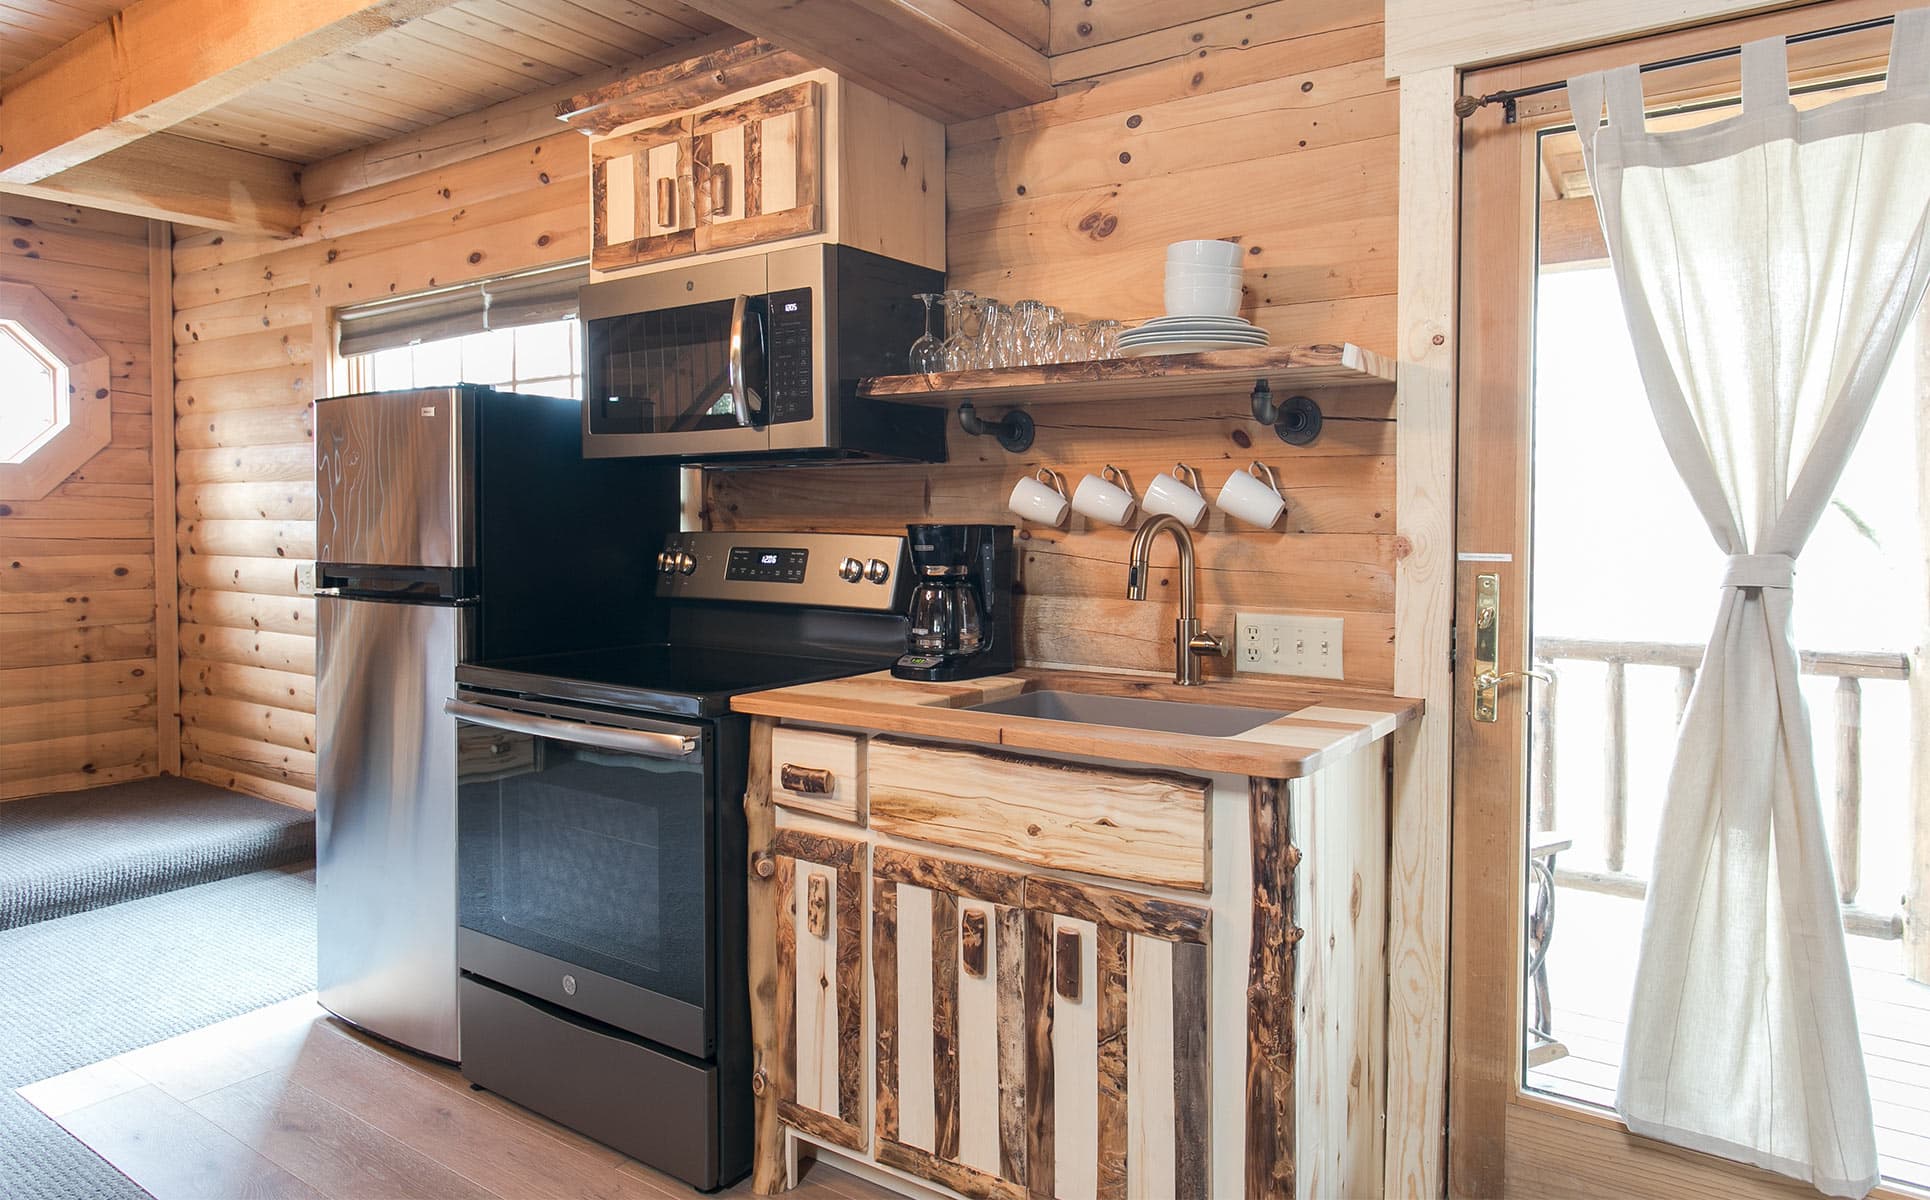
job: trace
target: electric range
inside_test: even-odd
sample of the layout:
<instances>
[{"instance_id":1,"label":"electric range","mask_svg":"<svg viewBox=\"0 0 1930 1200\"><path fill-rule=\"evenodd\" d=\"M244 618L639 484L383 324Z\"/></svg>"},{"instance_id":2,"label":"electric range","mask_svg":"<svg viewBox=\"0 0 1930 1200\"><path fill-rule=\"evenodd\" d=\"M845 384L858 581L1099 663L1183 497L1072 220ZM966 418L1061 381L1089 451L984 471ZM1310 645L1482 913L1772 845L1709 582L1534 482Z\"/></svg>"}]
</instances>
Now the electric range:
<instances>
[{"instance_id":1,"label":"electric range","mask_svg":"<svg viewBox=\"0 0 1930 1200\"><path fill-rule=\"evenodd\" d=\"M657 595L666 607L666 642L459 665L448 711L458 718L459 1001L464 1032L463 1073L469 1080L704 1189L726 1186L750 1170L752 1131L746 913L747 832L741 802L747 775L748 719L728 711L732 695L885 669L902 650L908 572L904 537L850 534L682 533L670 536L657 560Z\"/></svg>"}]
</instances>

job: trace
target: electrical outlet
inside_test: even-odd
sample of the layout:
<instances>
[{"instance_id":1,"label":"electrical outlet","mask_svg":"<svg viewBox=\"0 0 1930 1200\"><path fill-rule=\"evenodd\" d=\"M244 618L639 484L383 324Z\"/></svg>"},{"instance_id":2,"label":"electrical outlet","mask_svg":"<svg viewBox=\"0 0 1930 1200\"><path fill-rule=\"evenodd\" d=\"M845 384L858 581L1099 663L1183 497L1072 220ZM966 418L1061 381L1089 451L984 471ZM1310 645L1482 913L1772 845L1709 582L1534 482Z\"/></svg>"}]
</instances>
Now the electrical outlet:
<instances>
[{"instance_id":1,"label":"electrical outlet","mask_svg":"<svg viewBox=\"0 0 1930 1200\"><path fill-rule=\"evenodd\" d=\"M295 580L299 595L312 595L316 589L316 564L312 561L305 561L296 563L296 575Z\"/></svg>"},{"instance_id":2,"label":"electrical outlet","mask_svg":"<svg viewBox=\"0 0 1930 1200\"><path fill-rule=\"evenodd\" d=\"M1322 618L1280 613L1238 613L1237 618L1236 671L1336 679L1343 679L1342 651L1343 621L1338 618Z\"/></svg>"}]
</instances>

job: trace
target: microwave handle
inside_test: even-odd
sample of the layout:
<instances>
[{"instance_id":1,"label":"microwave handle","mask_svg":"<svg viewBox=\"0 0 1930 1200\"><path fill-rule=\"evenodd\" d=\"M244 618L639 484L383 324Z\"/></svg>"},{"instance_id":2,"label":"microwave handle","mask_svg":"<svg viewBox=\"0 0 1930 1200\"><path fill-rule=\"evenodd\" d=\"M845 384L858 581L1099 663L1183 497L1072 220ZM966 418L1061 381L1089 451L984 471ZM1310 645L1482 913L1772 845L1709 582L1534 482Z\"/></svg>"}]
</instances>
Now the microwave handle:
<instances>
[{"instance_id":1,"label":"microwave handle","mask_svg":"<svg viewBox=\"0 0 1930 1200\"><path fill-rule=\"evenodd\" d=\"M699 740L694 737L668 733L622 729L543 717L446 698L443 712L477 725L603 749L662 759L686 758L698 748Z\"/></svg>"},{"instance_id":2,"label":"microwave handle","mask_svg":"<svg viewBox=\"0 0 1930 1200\"><path fill-rule=\"evenodd\" d=\"M733 409L738 425L748 428L752 425L752 410L756 396L748 385L743 358L744 337L747 322L750 318L748 295L740 294L735 297L731 318L727 364L727 381L734 399Z\"/></svg>"}]
</instances>

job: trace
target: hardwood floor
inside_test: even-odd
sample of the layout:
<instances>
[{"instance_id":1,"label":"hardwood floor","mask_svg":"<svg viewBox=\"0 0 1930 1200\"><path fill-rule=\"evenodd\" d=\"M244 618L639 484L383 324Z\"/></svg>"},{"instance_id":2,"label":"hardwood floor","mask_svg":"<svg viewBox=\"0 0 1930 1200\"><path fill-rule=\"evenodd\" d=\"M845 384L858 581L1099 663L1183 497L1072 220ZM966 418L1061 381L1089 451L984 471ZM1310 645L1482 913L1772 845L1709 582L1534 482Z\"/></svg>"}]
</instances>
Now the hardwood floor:
<instances>
[{"instance_id":1,"label":"hardwood floor","mask_svg":"<svg viewBox=\"0 0 1930 1200\"><path fill-rule=\"evenodd\" d=\"M214 1200L224 1197L442 1200L684 1200L697 1194L681 1183L488 1093L472 1091L456 1070L377 1043L328 1017L308 995L19 1089L21 1094L158 1200ZM825 1165L810 1169L794 1195L809 1200L881 1200L892 1192ZM750 1195L748 1180L722 1195Z\"/></svg>"}]
</instances>

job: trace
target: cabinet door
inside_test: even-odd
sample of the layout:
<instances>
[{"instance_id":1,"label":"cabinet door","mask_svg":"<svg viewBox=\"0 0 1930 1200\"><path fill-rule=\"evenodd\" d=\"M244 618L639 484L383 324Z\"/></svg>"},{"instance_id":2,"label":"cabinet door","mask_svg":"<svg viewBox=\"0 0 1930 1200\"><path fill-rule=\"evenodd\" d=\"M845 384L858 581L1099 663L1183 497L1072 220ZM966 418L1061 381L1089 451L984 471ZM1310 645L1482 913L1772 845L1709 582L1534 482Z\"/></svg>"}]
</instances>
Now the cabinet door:
<instances>
[{"instance_id":1,"label":"cabinet door","mask_svg":"<svg viewBox=\"0 0 1930 1200\"><path fill-rule=\"evenodd\" d=\"M1132 1200L1174 1197L1204 1200L1209 1184L1207 1011L1209 998L1208 910L1059 880L1028 877L1025 890L1027 932L1025 1001L1029 1043L1028 1112L1031 1195L1077 1200Z\"/></svg>"},{"instance_id":2,"label":"cabinet door","mask_svg":"<svg viewBox=\"0 0 1930 1200\"><path fill-rule=\"evenodd\" d=\"M820 110L821 87L810 81L700 113L694 119L693 157L697 188L697 249L719 249L819 232L822 227Z\"/></svg>"},{"instance_id":3,"label":"cabinet door","mask_svg":"<svg viewBox=\"0 0 1930 1200\"><path fill-rule=\"evenodd\" d=\"M1026 1194L1025 942L1021 876L881 846L873 851L873 971L877 1027L877 1160L970 1196L1021 1200Z\"/></svg>"},{"instance_id":4,"label":"cabinet door","mask_svg":"<svg viewBox=\"0 0 1930 1200\"><path fill-rule=\"evenodd\" d=\"M593 224L592 266L601 271L676 257L695 251L697 222L690 118L683 119L594 140L591 145Z\"/></svg>"},{"instance_id":5,"label":"cabinet door","mask_svg":"<svg viewBox=\"0 0 1930 1200\"><path fill-rule=\"evenodd\" d=\"M778 1116L784 1123L839 1145L862 1150L866 1144L862 1083L866 1049L862 1016L864 843L784 829L778 830L769 848L774 858L777 954Z\"/></svg>"}]
</instances>

